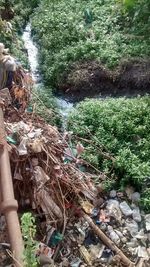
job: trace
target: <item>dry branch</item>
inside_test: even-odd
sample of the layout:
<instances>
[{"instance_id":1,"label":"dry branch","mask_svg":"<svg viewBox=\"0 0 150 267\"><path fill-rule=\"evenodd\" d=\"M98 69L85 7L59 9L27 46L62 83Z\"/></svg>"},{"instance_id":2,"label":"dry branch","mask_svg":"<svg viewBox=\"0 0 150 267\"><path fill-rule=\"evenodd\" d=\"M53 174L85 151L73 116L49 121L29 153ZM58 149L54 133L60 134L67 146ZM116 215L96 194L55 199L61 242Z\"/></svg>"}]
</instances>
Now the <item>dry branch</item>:
<instances>
[{"instance_id":1,"label":"dry branch","mask_svg":"<svg viewBox=\"0 0 150 267\"><path fill-rule=\"evenodd\" d=\"M88 215L83 212L82 213L82 214L84 218L89 224L90 226L94 231L107 247L108 247L114 252L118 255L119 255L120 259L123 263L126 266L130 267L134 267L136 265L128 259L125 255L114 243L114 242L109 239L98 227L98 226L95 225L93 221Z\"/></svg>"}]
</instances>

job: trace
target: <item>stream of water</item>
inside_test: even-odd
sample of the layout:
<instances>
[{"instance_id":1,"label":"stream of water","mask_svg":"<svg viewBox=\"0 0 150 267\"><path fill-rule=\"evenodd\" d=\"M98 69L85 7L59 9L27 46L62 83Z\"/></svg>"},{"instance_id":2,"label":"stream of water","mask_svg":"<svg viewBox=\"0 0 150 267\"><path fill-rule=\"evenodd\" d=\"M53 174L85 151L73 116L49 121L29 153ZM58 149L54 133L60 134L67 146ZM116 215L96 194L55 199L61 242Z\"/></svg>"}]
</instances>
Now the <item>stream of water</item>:
<instances>
[{"instance_id":1,"label":"stream of water","mask_svg":"<svg viewBox=\"0 0 150 267\"><path fill-rule=\"evenodd\" d=\"M44 85L42 81L42 78L39 71L38 53L38 49L36 45L33 41L31 31L31 24L29 23L26 27L23 34L22 38L24 42L24 45L27 51L28 55L28 59L32 76L33 80L34 80L36 89L38 90L44 88ZM55 97L57 105L59 109L60 114L63 118L63 128L66 128L67 119L68 115L73 109L74 104L65 99L61 96L62 97ZM99 94L92 97L92 98L101 100L109 97L113 97L117 98L121 96L128 97L134 97L141 93L140 91L136 92L136 90L132 90L132 92L128 91L121 90L120 93L120 95L108 95L107 92L106 93L107 95L101 95L99 92Z\"/></svg>"},{"instance_id":2,"label":"stream of water","mask_svg":"<svg viewBox=\"0 0 150 267\"><path fill-rule=\"evenodd\" d=\"M40 77L38 58L38 49L36 45L33 41L31 33L31 27L30 22L26 27L23 34L22 38L24 42L24 45L27 51L28 55L28 59L32 76L33 79L37 88L37 89L41 87L41 88L44 87L41 76ZM56 101L61 115L63 116L64 121L64 123L67 118L68 115L73 108L73 103L71 103L60 97L56 97Z\"/></svg>"}]
</instances>

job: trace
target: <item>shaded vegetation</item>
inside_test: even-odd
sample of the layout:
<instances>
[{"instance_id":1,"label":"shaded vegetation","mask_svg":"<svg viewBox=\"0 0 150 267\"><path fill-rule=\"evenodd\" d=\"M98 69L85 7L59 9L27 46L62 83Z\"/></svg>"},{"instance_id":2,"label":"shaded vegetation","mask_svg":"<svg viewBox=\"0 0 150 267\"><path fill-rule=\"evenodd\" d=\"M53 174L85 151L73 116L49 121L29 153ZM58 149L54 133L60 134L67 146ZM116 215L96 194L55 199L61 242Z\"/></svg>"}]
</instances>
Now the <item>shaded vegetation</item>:
<instances>
[{"instance_id":1,"label":"shaded vegetation","mask_svg":"<svg viewBox=\"0 0 150 267\"><path fill-rule=\"evenodd\" d=\"M25 25L29 18L29 15L33 12L33 8L36 7L39 1L37 0L30 0L32 1L26 0L27 1L15 0L10 1L8 0L0 0L0 41L4 43L6 47L10 49L10 52L14 54L19 61L25 66L27 66L27 58L25 53L24 52L24 47L23 43L21 39L21 33Z\"/></svg>"},{"instance_id":2,"label":"shaded vegetation","mask_svg":"<svg viewBox=\"0 0 150 267\"><path fill-rule=\"evenodd\" d=\"M31 106L33 107L33 111L40 116L45 120L45 122L49 123L52 125L56 125L59 127L61 127L61 120L57 105L57 104L53 95L52 92L51 88L39 85L39 86L34 88L32 91L32 95Z\"/></svg>"},{"instance_id":3,"label":"shaded vegetation","mask_svg":"<svg viewBox=\"0 0 150 267\"><path fill-rule=\"evenodd\" d=\"M118 2L122 4L122 6L124 13L128 15L128 25L129 25L133 26L130 28L131 33L136 31L136 33L143 36L143 35L148 37L150 33L150 1L148 0L118 0Z\"/></svg>"}]
</instances>

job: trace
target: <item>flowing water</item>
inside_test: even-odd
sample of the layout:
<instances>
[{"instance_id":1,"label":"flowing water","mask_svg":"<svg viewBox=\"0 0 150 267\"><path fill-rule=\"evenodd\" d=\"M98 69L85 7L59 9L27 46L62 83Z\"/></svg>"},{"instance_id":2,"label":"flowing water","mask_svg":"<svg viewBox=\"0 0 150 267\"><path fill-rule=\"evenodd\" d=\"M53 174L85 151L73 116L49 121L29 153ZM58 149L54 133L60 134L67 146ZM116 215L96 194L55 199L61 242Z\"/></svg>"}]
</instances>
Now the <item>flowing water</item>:
<instances>
[{"instance_id":1,"label":"flowing water","mask_svg":"<svg viewBox=\"0 0 150 267\"><path fill-rule=\"evenodd\" d=\"M22 38L24 42L24 45L28 53L28 59L32 76L33 79L36 84L40 83L39 82L39 77L40 79L38 68L39 68L38 59L38 49L34 43L33 42L31 38L31 27L29 23L26 27L24 32Z\"/></svg>"},{"instance_id":2,"label":"flowing water","mask_svg":"<svg viewBox=\"0 0 150 267\"><path fill-rule=\"evenodd\" d=\"M22 38L24 42L25 47L28 53L28 60L30 65L30 69L32 74L33 79L35 82L35 86L38 88L44 88L44 84L42 82L42 78L40 75L39 69L38 54L38 49L36 45L33 41L31 33L31 27L30 22L26 27L24 32ZM128 98L132 97L136 97L139 93L139 95L143 95L144 93L143 88L137 90L133 88L131 89L133 90L126 90L128 89L123 90L121 89L116 96L115 92L111 94L106 93L102 95L100 94L98 94L91 97L95 99L101 99L99 100L105 99L111 97L117 98L119 97L123 97L123 96ZM59 109L59 111L63 118L64 124L66 123L68 115L73 108L73 106L74 104L65 99L61 96L62 97L56 97L56 101Z\"/></svg>"},{"instance_id":3,"label":"flowing water","mask_svg":"<svg viewBox=\"0 0 150 267\"><path fill-rule=\"evenodd\" d=\"M38 49L36 45L33 41L31 33L31 27L30 22L26 27L23 34L22 38L24 42L24 45L27 51L28 55L28 59L32 76L33 79L37 88L37 91L41 86L41 88L44 87L41 76L40 77L38 58ZM56 101L61 115L63 116L64 122L64 124L69 113L73 108L73 103L71 103L64 99L59 97L56 97Z\"/></svg>"}]
</instances>

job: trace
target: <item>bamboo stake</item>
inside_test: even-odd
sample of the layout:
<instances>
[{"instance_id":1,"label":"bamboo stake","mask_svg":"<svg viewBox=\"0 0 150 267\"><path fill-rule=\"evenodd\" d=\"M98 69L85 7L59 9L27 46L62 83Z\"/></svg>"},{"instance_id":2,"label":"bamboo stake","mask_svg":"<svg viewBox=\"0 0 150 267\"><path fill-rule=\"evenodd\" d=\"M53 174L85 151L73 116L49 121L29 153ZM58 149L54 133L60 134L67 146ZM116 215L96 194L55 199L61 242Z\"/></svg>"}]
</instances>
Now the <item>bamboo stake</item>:
<instances>
[{"instance_id":1,"label":"bamboo stake","mask_svg":"<svg viewBox=\"0 0 150 267\"><path fill-rule=\"evenodd\" d=\"M134 263L130 261L120 249L116 246L114 242L109 239L99 228L99 227L95 225L93 221L88 215L83 212L82 213L82 214L84 218L89 224L90 226L101 240L102 240L104 244L108 247L114 252L119 255L120 259L124 265L130 267L134 267L135 265Z\"/></svg>"}]
</instances>

